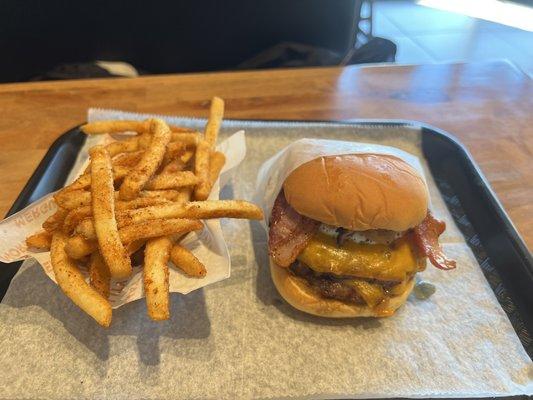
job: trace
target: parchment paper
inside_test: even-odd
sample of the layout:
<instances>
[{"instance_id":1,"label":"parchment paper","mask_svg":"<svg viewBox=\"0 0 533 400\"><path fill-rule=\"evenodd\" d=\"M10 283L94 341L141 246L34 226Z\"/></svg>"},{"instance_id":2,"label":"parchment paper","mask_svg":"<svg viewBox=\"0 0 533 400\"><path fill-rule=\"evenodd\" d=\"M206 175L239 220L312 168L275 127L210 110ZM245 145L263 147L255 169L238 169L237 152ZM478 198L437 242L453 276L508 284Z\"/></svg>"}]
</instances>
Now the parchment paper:
<instances>
[{"instance_id":1,"label":"parchment paper","mask_svg":"<svg viewBox=\"0 0 533 400\"><path fill-rule=\"evenodd\" d=\"M0 379L0 398L79 398L142 399L195 398L231 399L284 398L440 397L497 396L532 393L532 364L485 279L473 255L450 217L423 159L421 158L432 200L432 211L448 225L444 247L458 262L457 270L445 272L429 267L421 277L437 286L437 292L427 302L412 298L390 319L330 320L317 318L296 311L280 298L270 279L265 232L260 223L223 219L222 228L231 255L232 273L230 278L185 295L172 294L172 320L158 324L147 319L144 301L132 302L116 310L112 327L106 331L78 311L38 267L33 266L22 268L13 281L0 307L0 364L4 367ZM323 138L391 145L420 157L420 130L405 127L351 126L311 124L255 123L239 121L223 123L223 135L246 128L247 157L235 172L235 178L221 192L221 198L251 198L254 192L257 173L262 163L293 141L303 138ZM171 118L169 122L202 128L204 121ZM98 112L100 116L131 118L133 114Z\"/></svg>"},{"instance_id":2,"label":"parchment paper","mask_svg":"<svg viewBox=\"0 0 533 400\"><path fill-rule=\"evenodd\" d=\"M25 237L41 231L42 222L57 210L52 193L44 197L22 210L0 222L0 261L7 263L27 259L29 263L36 262L43 268L46 275L56 283L55 276L50 260L50 252L34 252L28 249L25 243ZM169 268L169 291L185 294L200 288L230 277L230 256L222 234L219 220L205 220L204 224L205 228L200 232L193 232L185 236L181 243L193 252L198 259L206 266L207 274L203 279L188 277L175 268ZM242 162L246 153L244 131L239 131L218 145L217 150L223 152L226 157L226 162L221 172L221 176L214 186L209 198L218 200L221 181L225 184L233 170ZM140 265L134 265L132 274L127 280L112 280L109 299L113 308L117 308L129 302L144 298L142 275L142 269ZM105 144L115 141L108 135L95 135L88 137L78 156L73 168L67 179L67 183L72 182L83 172L89 163L88 149L98 144ZM127 134L116 134L115 140L123 140ZM87 275L87 271L82 264L78 267Z\"/></svg>"}]
</instances>

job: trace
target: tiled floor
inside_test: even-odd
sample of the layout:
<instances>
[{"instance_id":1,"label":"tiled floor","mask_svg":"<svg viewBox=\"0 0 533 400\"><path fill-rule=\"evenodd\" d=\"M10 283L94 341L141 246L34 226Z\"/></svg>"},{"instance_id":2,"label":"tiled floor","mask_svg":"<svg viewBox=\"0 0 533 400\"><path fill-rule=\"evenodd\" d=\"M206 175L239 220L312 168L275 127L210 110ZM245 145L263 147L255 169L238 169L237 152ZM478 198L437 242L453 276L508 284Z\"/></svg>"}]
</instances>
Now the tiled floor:
<instances>
[{"instance_id":1,"label":"tiled floor","mask_svg":"<svg viewBox=\"0 0 533 400\"><path fill-rule=\"evenodd\" d=\"M404 0L381 0L373 2L373 35L387 38L395 42L398 47L396 59L398 63L424 63L454 61L478 61L502 59L508 59L531 76L533 75L533 33L503 25L458 14L421 6L412 1Z\"/></svg>"}]
</instances>

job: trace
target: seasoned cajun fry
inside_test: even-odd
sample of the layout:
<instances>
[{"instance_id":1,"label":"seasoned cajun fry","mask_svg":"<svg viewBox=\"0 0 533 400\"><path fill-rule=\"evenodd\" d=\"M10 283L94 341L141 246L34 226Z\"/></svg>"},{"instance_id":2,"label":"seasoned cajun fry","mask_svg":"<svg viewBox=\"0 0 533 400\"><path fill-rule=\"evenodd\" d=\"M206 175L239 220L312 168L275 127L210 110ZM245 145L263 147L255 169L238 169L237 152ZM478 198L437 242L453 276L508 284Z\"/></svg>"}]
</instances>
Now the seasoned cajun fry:
<instances>
[{"instance_id":1,"label":"seasoned cajun fry","mask_svg":"<svg viewBox=\"0 0 533 400\"><path fill-rule=\"evenodd\" d=\"M141 190L158 168L163 158L166 147L170 139L170 132L168 127L164 121L154 118L151 122L152 139L150 145L146 150L141 160L131 171L125 178L120 188L120 198L124 200L131 200L138 196Z\"/></svg>"},{"instance_id":2,"label":"seasoned cajun fry","mask_svg":"<svg viewBox=\"0 0 533 400\"><path fill-rule=\"evenodd\" d=\"M205 139L209 144L212 149L214 149L216 144L224 112L224 102L221 98L217 97L213 97L211 101L210 112L208 120L205 129Z\"/></svg>"},{"instance_id":3,"label":"seasoned cajun fry","mask_svg":"<svg viewBox=\"0 0 533 400\"><path fill-rule=\"evenodd\" d=\"M26 239L26 243L27 247L40 250L49 250L51 245L52 235L49 231L42 231L38 233L30 236Z\"/></svg>"},{"instance_id":4,"label":"seasoned cajun fry","mask_svg":"<svg viewBox=\"0 0 533 400\"><path fill-rule=\"evenodd\" d=\"M139 143L140 141L138 136L134 136L126 139L110 143L105 146L110 156L113 157L118 154L121 153L136 152L142 148Z\"/></svg>"},{"instance_id":5,"label":"seasoned cajun fry","mask_svg":"<svg viewBox=\"0 0 533 400\"><path fill-rule=\"evenodd\" d=\"M178 195L175 199L174 201L178 203L185 203L190 201L191 200L192 192L192 188L190 187L184 187L179 190Z\"/></svg>"},{"instance_id":6,"label":"seasoned cajun fry","mask_svg":"<svg viewBox=\"0 0 533 400\"><path fill-rule=\"evenodd\" d=\"M125 246L127 253L131 256L139 250L145 245L146 241L147 240L142 239L129 243L128 242Z\"/></svg>"},{"instance_id":7,"label":"seasoned cajun fry","mask_svg":"<svg viewBox=\"0 0 533 400\"><path fill-rule=\"evenodd\" d=\"M90 151L90 155L92 164L91 171L91 181L92 207L94 222L94 226L101 253L109 268L112 277L120 278L124 278L130 275L132 270L131 262L120 240L118 233L117 224L115 219L113 178L110 158L104 147L100 146L95 146Z\"/></svg>"},{"instance_id":8,"label":"seasoned cajun fry","mask_svg":"<svg viewBox=\"0 0 533 400\"><path fill-rule=\"evenodd\" d=\"M89 263L89 274L90 284L100 295L106 299L110 298L109 297L110 291L110 275L109 270L106 264L99 251L96 251L91 254L91 257Z\"/></svg>"},{"instance_id":9,"label":"seasoned cajun fry","mask_svg":"<svg viewBox=\"0 0 533 400\"><path fill-rule=\"evenodd\" d=\"M115 166L121 166L132 167L136 165L141 159L145 151L142 150L129 153L121 153L113 158L112 159L112 164Z\"/></svg>"},{"instance_id":10,"label":"seasoned cajun fry","mask_svg":"<svg viewBox=\"0 0 533 400\"><path fill-rule=\"evenodd\" d=\"M181 219L165 219L157 220L146 221L138 224L125 226L119 230L119 234L123 243L130 243L142 239L147 239L155 237L173 235L199 230L203 229L203 225L199 220Z\"/></svg>"},{"instance_id":11,"label":"seasoned cajun fry","mask_svg":"<svg viewBox=\"0 0 533 400\"><path fill-rule=\"evenodd\" d=\"M182 133L172 132L171 135L171 144L176 143L180 143L188 147L192 147L196 146L199 140L199 134L198 132L192 133Z\"/></svg>"},{"instance_id":12,"label":"seasoned cajun fry","mask_svg":"<svg viewBox=\"0 0 533 400\"><path fill-rule=\"evenodd\" d=\"M146 244L143 274L144 288L146 297L147 311L151 319L156 321L165 320L170 317L169 304L169 272L167 263L169 259L170 250L172 243L168 237L161 237L149 240Z\"/></svg>"},{"instance_id":13,"label":"seasoned cajun fry","mask_svg":"<svg viewBox=\"0 0 533 400\"><path fill-rule=\"evenodd\" d=\"M223 153L219 152L212 152L210 159L209 171L208 180L208 193L210 193L214 184L217 180L222 169L225 163L225 157Z\"/></svg>"},{"instance_id":14,"label":"seasoned cajun fry","mask_svg":"<svg viewBox=\"0 0 533 400\"><path fill-rule=\"evenodd\" d=\"M60 191L53 195L54 199L59 206L70 210L85 205L90 204L90 192L83 190L71 190L67 191Z\"/></svg>"},{"instance_id":15,"label":"seasoned cajun fry","mask_svg":"<svg viewBox=\"0 0 533 400\"><path fill-rule=\"evenodd\" d=\"M99 134L103 134L108 133L108 134L125 132L128 131L140 132L145 132L147 128L146 125L148 121L119 120L110 120L108 121L98 121L85 124L81 126L81 130L86 134L90 135Z\"/></svg>"},{"instance_id":16,"label":"seasoned cajun fry","mask_svg":"<svg viewBox=\"0 0 533 400\"><path fill-rule=\"evenodd\" d=\"M178 196L180 191L176 190L144 190L146 191L141 191L140 196L141 197L152 197L169 200L175 200Z\"/></svg>"},{"instance_id":17,"label":"seasoned cajun fry","mask_svg":"<svg viewBox=\"0 0 533 400\"><path fill-rule=\"evenodd\" d=\"M63 225L63 233L70 234L83 219L87 218L92 216L92 209L91 205L87 205L70 210L65 218Z\"/></svg>"},{"instance_id":18,"label":"seasoned cajun fry","mask_svg":"<svg viewBox=\"0 0 533 400\"><path fill-rule=\"evenodd\" d=\"M67 255L71 258L76 260L81 259L94 252L98 250L98 244L96 240L88 240L84 238L80 235L75 235L75 236L68 238L65 248Z\"/></svg>"},{"instance_id":19,"label":"seasoned cajun fry","mask_svg":"<svg viewBox=\"0 0 533 400\"><path fill-rule=\"evenodd\" d=\"M161 173L162 174L173 174L177 172L183 171L184 167L184 163L179 160L174 160L172 161L171 161L162 168Z\"/></svg>"},{"instance_id":20,"label":"seasoned cajun fry","mask_svg":"<svg viewBox=\"0 0 533 400\"><path fill-rule=\"evenodd\" d=\"M141 222L152 219L167 218L211 219L216 218L233 218L252 219L259 220L263 218L263 211L257 206L244 200L209 200L205 201L197 201L181 204L175 202L131 210L123 211L117 214L117 224L121 227L127 225Z\"/></svg>"},{"instance_id":21,"label":"seasoned cajun fry","mask_svg":"<svg viewBox=\"0 0 533 400\"><path fill-rule=\"evenodd\" d=\"M65 294L79 307L97 321L102 326L107 327L110 325L112 316L111 304L86 282L83 275L65 252L65 248L67 237L63 233L57 232L53 236L51 247L51 262L57 283Z\"/></svg>"},{"instance_id":22,"label":"seasoned cajun fry","mask_svg":"<svg viewBox=\"0 0 533 400\"><path fill-rule=\"evenodd\" d=\"M93 221L91 218L88 218L83 220L77 225L75 229L75 233L82 236L83 237L88 240L95 240L96 238L96 234Z\"/></svg>"},{"instance_id":23,"label":"seasoned cajun fry","mask_svg":"<svg viewBox=\"0 0 533 400\"><path fill-rule=\"evenodd\" d=\"M61 207L59 207L57 211L52 215L45 220L42 226L45 230L49 232L53 232L61 228L62 225L67 214L68 214L68 210Z\"/></svg>"},{"instance_id":24,"label":"seasoned cajun fry","mask_svg":"<svg viewBox=\"0 0 533 400\"><path fill-rule=\"evenodd\" d=\"M191 150L188 150L184 152L179 158L184 164L186 164L191 160L195 153L195 152Z\"/></svg>"},{"instance_id":25,"label":"seasoned cajun fry","mask_svg":"<svg viewBox=\"0 0 533 400\"><path fill-rule=\"evenodd\" d=\"M187 249L175 243L171 249L170 258L171 262L178 268L183 271L187 275L193 277L201 278L205 276L207 272L205 266Z\"/></svg>"},{"instance_id":26,"label":"seasoned cajun fry","mask_svg":"<svg viewBox=\"0 0 533 400\"><path fill-rule=\"evenodd\" d=\"M82 175L76 179L73 183L66 187L61 190L61 192L66 191L71 191L76 190L85 189L91 186L91 173ZM121 180L126 177L130 170L130 168L122 166L112 166L113 175L112 177L114 182L117 182Z\"/></svg>"},{"instance_id":27,"label":"seasoned cajun fry","mask_svg":"<svg viewBox=\"0 0 533 400\"><path fill-rule=\"evenodd\" d=\"M208 198L209 192L209 168L210 146L208 142L202 139L198 144L195 155L194 172L197 178L198 178L198 182L194 191L194 198L197 200L204 200Z\"/></svg>"},{"instance_id":28,"label":"seasoned cajun fry","mask_svg":"<svg viewBox=\"0 0 533 400\"><path fill-rule=\"evenodd\" d=\"M200 133L191 128L175 126L173 125L169 125L171 132L176 133L194 133L198 134Z\"/></svg>"},{"instance_id":29,"label":"seasoned cajun fry","mask_svg":"<svg viewBox=\"0 0 533 400\"><path fill-rule=\"evenodd\" d=\"M151 190L176 189L187 186L193 186L198 184L199 180L197 176L190 171L182 171L174 173L169 173L161 174L156 176L146 185L146 189Z\"/></svg>"}]
</instances>

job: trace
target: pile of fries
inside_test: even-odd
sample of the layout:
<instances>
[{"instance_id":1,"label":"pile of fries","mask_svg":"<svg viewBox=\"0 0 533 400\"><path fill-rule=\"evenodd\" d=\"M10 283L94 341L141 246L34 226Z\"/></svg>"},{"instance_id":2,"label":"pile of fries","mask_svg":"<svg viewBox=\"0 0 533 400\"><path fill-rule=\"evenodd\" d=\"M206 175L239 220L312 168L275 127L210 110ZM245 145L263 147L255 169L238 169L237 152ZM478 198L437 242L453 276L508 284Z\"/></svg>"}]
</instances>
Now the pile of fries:
<instances>
[{"instance_id":1,"label":"pile of fries","mask_svg":"<svg viewBox=\"0 0 533 400\"><path fill-rule=\"evenodd\" d=\"M216 97L212 100L209 118L203 133L180 127L169 126L161 119L150 119L143 121L102 121L85 124L81 129L88 135L109 133L136 132L134 136L90 149L90 165L78 179L54 195L59 210L43 223L43 231L27 238L28 247L41 250L50 250L52 266L58 285L71 300L105 328L111 324L112 310L109 300L111 278L124 279L132 274L132 256L143 256L143 280L148 313L153 320L165 320L169 318L169 263L190 276L200 278L206 275L206 267L188 250L179 243L187 233L203 229L202 219L227 218L261 219L263 215L259 207L245 201L233 200L207 200L225 162L225 156L215 148L224 110L224 101ZM89 267L89 283L78 267L83 264Z\"/></svg>"}]
</instances>

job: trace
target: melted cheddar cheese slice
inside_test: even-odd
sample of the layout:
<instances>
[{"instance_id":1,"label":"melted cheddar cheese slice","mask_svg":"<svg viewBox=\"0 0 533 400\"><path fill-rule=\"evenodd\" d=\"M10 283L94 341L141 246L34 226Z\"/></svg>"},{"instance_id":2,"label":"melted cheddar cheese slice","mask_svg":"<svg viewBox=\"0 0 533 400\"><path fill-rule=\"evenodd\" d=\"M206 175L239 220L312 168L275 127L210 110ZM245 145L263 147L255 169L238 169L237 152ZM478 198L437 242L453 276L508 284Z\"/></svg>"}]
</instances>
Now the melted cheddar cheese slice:
<instances>
[{"instance_id":1,"label":"melted cheddar cheese slice","mask_svg":"<svg viewBox=\"0 0 533 400\"><path fill-rule=\"evenodd\" d=\"M316 272L355 277L388 281L403 281L410 277L416 272L424 269L424 260L418 257L409 240L404 236L390 245L380 244L364 244L347 241L340 247L337 246L335 238L318 231L297 258Z\"/></svg>"}]
</instances>

